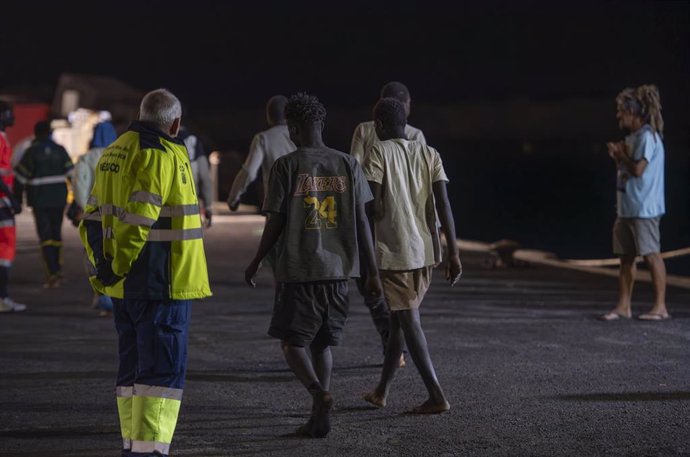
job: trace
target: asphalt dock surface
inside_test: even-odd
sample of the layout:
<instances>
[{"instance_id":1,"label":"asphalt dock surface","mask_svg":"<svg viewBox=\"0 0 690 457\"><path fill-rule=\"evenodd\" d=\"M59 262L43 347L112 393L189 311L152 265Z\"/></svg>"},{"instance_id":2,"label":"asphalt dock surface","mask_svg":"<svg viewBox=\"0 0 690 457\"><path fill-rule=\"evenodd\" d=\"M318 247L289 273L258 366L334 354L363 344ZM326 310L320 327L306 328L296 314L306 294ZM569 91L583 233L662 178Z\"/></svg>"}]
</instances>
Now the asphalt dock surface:
<instances>
[{"instance_id":1,"label":"asphalt dock surface","mask_svg":"<svg viewBox=\"0 0 690 457\"><path fill-rule=\"evenodd\" d=\"M618 294L616 278L539 266L487 269L485 253L464 253L464 277L454 289L446 285L439 268L420 312L435 366L452 408L447 414L417 417L404 412L427 399L424 387L411 360L396 376L386 408L374 409L361 398L378 381L382 356L377 333L352 282L349 318L343 345L334 350L332 433L322 440L287 436L309 418L310 398L285 365L277 341L266 335L273 301L273 281L268 271L259 272L256 290L244 285L243 271L257 247L264 219L255 215L219 215L204 236L214 297L194 304L190 333L188 375L179 421L170 456L443 456L690 456L690 289L668 288L667 304L673 319L663 322L620 321L604 323L595 318L612 307ZM82 249L75 230L66 219L63 226L65 283L58 289L43 289L44 274L31 214L27 211L18 217L19 249L10 284L11 297L29 306L25 313L0 314L0 457L117 457L121 446L114 393L117 360L116 339L112 318L100 317L90 306L92 295L84 275ZM648 282L636 285L633 309L636 316L651 307L652 289Z\"/></svg>"}]
</instances>

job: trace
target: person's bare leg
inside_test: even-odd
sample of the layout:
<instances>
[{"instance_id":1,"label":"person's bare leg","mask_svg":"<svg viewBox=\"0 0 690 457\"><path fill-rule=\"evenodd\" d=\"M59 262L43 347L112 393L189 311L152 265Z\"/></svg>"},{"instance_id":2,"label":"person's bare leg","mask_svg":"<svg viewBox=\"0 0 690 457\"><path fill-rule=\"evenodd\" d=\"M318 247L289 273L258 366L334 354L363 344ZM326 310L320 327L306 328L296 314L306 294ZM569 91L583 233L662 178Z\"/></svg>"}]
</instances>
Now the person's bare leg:
<instances>
[{"instance_id":1,"label":"person's bare leg","mask_svg":"<svg viewBox=\"0 0 690 457\"><path fill-rule=\"evenodd\" d=\"M322 389L315 391L309 390L313 397L312 414L307 424L311 429L311 435L315 437L324 437L330 432L330 412L333 402L332 396L329 392L333 365L332 353L328 345L312 344L310 347L315 371Z\"/></svg>"},{"instance_id":2,"label":"person's bare leg","mask_svg":"<svg viewBox=\"0 0 690 457\"><path fill-rule=\"evenodd\" d=\"M400 311L399 319L405 338L410 355L418 370L427 389L429 396L428 400L418 407L413 408L412 412L417 413L439 413L449 410L450 406L445 396L438 380L431 360L425 335L422 328L418 309Z\"/></svg>"},{"instance_id":3,"label":"person's bare leg","mask_svg":"<svg viewBox=\"0 0 690 457\"><path fill-rule=\"evenodd\" d=\"M330 430L329 414L333 401L332 397L329 392L324 389L320 382L308 353L304 347L294 346L288 344L284 342L282 348L285 358L289 366L300 382L307 388L313 399L312 414L308 422L304 425L298 428L296 433L300 435L308 435L314 437L323 437L327 435ZM323 373L330 383L330 373ZM325 358L320 361L325 363ZM325 369L323 365L320 369Z\"/></svg>"},{"instance_id":4,"label":"person's bare leg","mask_svg":"<svg viewBox=\"0 0 690 457\"><path fill-rule=\"evenodd\" d=\"M333 363L332 353L329 346L313 345L313 343L310 347L314 369L317 377L322 388L327 391L330 390L330 386Z\"/></svg>"},{"instance_id":5,"label":"person's bare leg","mask_svg":"<svg viewBox=\"0 0 690 457\"><path fill-rule=\"evenodd\" d=\"M404 340L401 326L399 316L400 311L392 311L390 317L390 326L389 337L384 360L381 376L379 382L374 390L364 395L364 399L370 403L378 407L382 407L386 406L386 401L392 380L400 364L400 358L403 350Z\"/></svg>"},{"instance_id":6,"label":"person's bare leg","mask_svg":"<svg viewBox=\"0 0 690 457\"><path fill-rule=\"evenodd\" d=\"M601 317L602 320L613 320L619 317L631 318L631 302L634 283L637 269L634 256L622 256L620 259L619 284L619 298L618 303L614 309Z\"/></svg>"},{"instance_id":7,"label":"person's bare leg","mask_svg":"<svg viewBox=\"0 0 690 457\"><path fill-rule=\"evenodd\" d=\"M301 383L309 390L310 390L316 386L321 387L319 380L307 351L304 347L294 346L283 342L282 348L285 359L291 369Z\"/></svg>"},{"instance_id":8,"label":"person's bare leg","mask_svg":"<svg viewBox=\"0 0 690 457\"><path fill-rule=\"evenodd\" d=\"M668 315L665 301L666 279L666 272L664 260L658 252L644 256L644 259L651 273L653 283L655 291L655 301L653 307L648 314L654 314L662 316Z\"/></svg>"}]
</instances>

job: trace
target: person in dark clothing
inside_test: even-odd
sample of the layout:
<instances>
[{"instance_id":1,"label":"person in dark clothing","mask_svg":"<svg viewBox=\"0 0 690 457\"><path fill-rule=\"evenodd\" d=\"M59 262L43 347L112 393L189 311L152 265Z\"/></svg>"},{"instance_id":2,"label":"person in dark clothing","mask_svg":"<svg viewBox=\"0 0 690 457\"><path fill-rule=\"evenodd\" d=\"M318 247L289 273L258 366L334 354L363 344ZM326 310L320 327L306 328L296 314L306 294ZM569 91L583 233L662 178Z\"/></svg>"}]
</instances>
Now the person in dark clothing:
<instances>
[{"instance_id":1,"label":"person in dark clothing","mask_svg":"<svg viewBox=\"0 0 690 457\"><path fill-rule=\"evenodd\" d=\"M47 272L47 281L43 286L47 288L59 287L62 276L61 267L61 252L62 246L61 231L63 215L67 199L67 187L66 180L67 174L73 169L73 164L66 150L52 140L50 124L44 120L36 124L34 131L36 139L32 145L26 152L16 168L15 197L21 202L25 188L27 195L27 204L33 208L36 227L41 246L42 254Z\"/></svg>"},{"instance_id":2,"label":"person in dark clothing","mask_svg":"<svg viewBox=\"0 0 690 457\"><path fill-rule=\"evenodd\" d=\"M373 198L360 166L352 156L329 148L323 143L322 134L326 110L316 97L301 93L290 97L285 110L290 138L297 147L296 151L278 158L271 169L263 210L269 214L256 256L245 271L245 281L255 287L253 279L265 255L277 245L275 277L278 284L269 334L280 340L286 362L313 398L312 415L308 422L297 430L297 434L320 438L330 432L330 412L334 399L329 391L333 362L330 346L339 346L348 310L348 278L360 277L359 254L367 264L365 283L367 294L380 295L381 287L374 255L371 233L365 211L365 203Z\"/></svg>"}]
</instances>

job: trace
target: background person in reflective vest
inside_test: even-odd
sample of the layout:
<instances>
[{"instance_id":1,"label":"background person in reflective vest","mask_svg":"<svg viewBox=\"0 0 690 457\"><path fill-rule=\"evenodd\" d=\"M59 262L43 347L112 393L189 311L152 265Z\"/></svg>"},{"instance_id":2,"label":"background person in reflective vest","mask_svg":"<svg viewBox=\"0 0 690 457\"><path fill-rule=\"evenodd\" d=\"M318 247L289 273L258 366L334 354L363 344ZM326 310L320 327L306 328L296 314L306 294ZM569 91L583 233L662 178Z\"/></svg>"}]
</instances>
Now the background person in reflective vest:
<instances>
[{"instance_id":1,"label":"background person in reflective vest","mask_svg":"<svg viewBox=\"0 0 690 457\"><path fill-rule=\"evenodd\" d=\"M16 201L11 190L14 180L14 176L10 162L12 152L4 130L14 124L14 113L10 103L0 100L0 313L19 312L26 310L26 306L11 299L8 295L9 272L16 253L16 229L14 215L21 212L21 202Z\"/></svg>"},{"instance_id":2,"label":"background person in reflective vest","mask_svg":"<svg viewBox=\"0 0 690 457\"><path fill-rule=\"evenodd\" d=\"M40 121L34 127L35 140L25 153L16 168L15 197L21 202L24 188L27 192L27 204L32 207L38 236L41 244L42 257L46 268L47 280L43 287L49 288L59 287L62 276L61 254L62 246L61 230L63 215L67 199L67 191L66 176L73 169L73 164L66 150L51 139L51 128L48 121Z\"/></svg>"},{"instance_id":3,"label":"background person in reflective vest","mask_svg":"<svg viewBox=\"0 0 690 457\"><path fill-rule=\"evenodd\" d=\"M95 271L89 280L96 290L113 298L115 327L118 333L119 361L116 390L124 456L167 456L176 425L182 398L186 368L188 326L192 300L210 296L199 206L186 149L182 141L176 138L181 122L181 106L178 98L164 88L147 93L141 101L139 118L113 143L104 150L96 170L95 181L80 227L80 235Z\"/></svg>"}]
</instances>

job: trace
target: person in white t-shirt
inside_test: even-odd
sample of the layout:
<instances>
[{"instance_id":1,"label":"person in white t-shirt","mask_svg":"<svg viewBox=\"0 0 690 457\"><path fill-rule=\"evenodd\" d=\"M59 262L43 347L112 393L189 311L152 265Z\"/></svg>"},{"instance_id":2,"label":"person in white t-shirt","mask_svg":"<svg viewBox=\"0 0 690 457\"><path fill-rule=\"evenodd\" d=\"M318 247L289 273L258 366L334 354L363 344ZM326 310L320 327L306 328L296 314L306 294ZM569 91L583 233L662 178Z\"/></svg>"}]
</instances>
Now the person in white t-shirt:
<instances>
[{"instance_id":1,"label":"person in white t-shirt","mask_svg":"<svg viewBox=\"0 0 690 457\"><path fill-rule=\"evenodd\" d=\"M380 381L374 390L364 396L365 400L379 407L385 406L391 382L398 367L404 341L428 391L429 399L409 412L417 414L441 413L451 409L438 380L430 357L426 339L420 320L419 308L431 281L432 269L441 262L441 253L437 226L439 222L447 241L447 257L446 278L452 286L459 280L462 270L456 239L454 222L446 188L447 178L438 151L420 142L407 140L405 133L406 111L403 104L392 98L384 98L378 102L374 110L376 132L381 141L373 146L363 171L371 186L374 199L369 205L368 212L374 221L376 257L385 298L390 310L390 332Z\"/></svg>"},{"instance_id":2,"label":"person in white t-shirt","mask_svg":"<svg viewBox=\"0 0 690 457\"><path fill-rule=\"evenodd\" d=\"M256 179L260 167L261 169L265 196L268 184L268 180L271 168L276 159L296 149L295 145L290 139L284 112L288 99L282 95L277 95L270 98L266 107L266 117L269 128L255 135L251 144L249 153L242 167L236 176L232 184L227 201L230 211L236 211L240 203L240 198L250 184Z\"/></svg>"}]
</instances>

